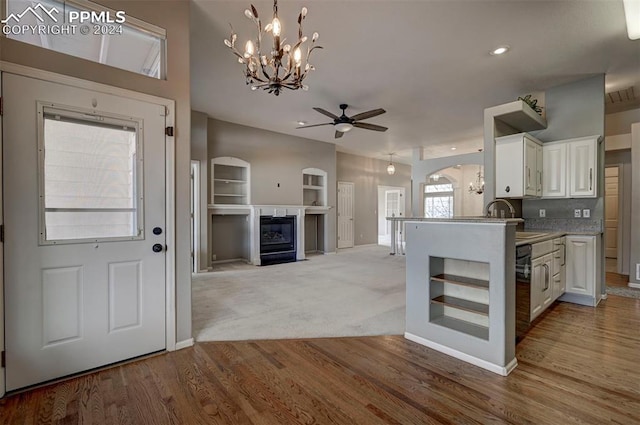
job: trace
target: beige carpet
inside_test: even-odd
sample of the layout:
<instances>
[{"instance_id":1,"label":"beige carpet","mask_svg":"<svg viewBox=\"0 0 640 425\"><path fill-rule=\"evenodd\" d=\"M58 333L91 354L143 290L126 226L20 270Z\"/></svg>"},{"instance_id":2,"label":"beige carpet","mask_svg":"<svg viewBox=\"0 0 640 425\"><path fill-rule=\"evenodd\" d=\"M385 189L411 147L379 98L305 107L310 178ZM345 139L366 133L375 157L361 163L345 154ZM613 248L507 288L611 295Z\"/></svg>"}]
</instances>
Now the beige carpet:
<instances>
[{"instance_id":1,"label":"beige carpet","mask_svg":"<svg viewBox=\"0 0 640 425\"><path fill-rule=\"evenodd\" d=\"M226 267L219 271L193 277L193 332L197 341L211 341L381 335L403 334L405 326L405 257L391 256L387 247L365 246L340 250L336 255L315 255L305 261L262 267L250 266Z\"/></svg>"}]
</instances>

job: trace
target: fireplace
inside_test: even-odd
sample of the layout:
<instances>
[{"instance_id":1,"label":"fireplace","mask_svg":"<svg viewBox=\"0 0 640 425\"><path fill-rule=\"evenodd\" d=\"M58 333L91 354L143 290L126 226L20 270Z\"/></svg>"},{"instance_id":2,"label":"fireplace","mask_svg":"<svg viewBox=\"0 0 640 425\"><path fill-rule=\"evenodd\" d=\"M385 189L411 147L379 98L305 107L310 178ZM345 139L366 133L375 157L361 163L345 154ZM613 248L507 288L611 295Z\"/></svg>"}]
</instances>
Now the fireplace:
<instances>
[{"instance_id":1,"label":"fireplace","mask_svg":"<svg viewBox=\"0 0 640 425\"><path fill-rule=\"evenodd\" d=\"M290 216L276 217L270 216L260 216L260 259L261 265L268 265L296 261L296 216Z\"/></svg>"}]
</instances>

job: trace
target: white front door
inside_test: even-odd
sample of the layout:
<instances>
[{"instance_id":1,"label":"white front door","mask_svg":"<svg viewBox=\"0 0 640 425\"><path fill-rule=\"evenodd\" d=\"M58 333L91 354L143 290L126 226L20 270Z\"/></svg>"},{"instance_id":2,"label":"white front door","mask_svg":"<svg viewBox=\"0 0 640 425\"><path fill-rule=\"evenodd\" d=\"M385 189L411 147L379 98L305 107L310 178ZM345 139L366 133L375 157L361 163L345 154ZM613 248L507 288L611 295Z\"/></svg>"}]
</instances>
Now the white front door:
<instances>
[{"instance_id":1,"label":"white front door","mask_svg":"<svg viewBox=\"0 0 640 425\"><path fill-rule=\"evenodd\" d=\"M5 73L1 79L4 104L3 129L5 248L5 270L6 388L13 390L115 362L164 349L166 329L165 320L165 121L164 106L69 86Z\"/></svg>"},{"instance_id":2,"label":"white front door","mask_svg":"<svg viewBox=\"0 0 640 425\"><path fill-rule=\"evenodd\" d=\"M338 208L338 248L354 247L354 184L350 182L338 182L338 200L337 204Z\"/></svg>"}]
</instances>

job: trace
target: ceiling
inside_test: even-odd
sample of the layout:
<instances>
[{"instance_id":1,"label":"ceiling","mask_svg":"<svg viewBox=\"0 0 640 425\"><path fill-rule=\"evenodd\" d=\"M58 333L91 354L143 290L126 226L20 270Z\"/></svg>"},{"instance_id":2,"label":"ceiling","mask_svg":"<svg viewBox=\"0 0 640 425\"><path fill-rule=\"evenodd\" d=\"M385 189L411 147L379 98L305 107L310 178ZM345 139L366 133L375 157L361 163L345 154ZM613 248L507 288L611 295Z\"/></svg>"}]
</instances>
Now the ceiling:
<instances>
[{"instance_id":1,"label":"ceiling","mask_svg":"<svg viewBox=\"0 0 640 425\"><path fill-rule=\"evenodd\" d=\"M243 68L222 41L229 36L230 22L238 35L238 45L242 47L249 38L255 38L255 26L243 15L251 0L212 1L193 0L191 20L191 107L217 119L336 144L339 151L386 159L392 151L400 161L410 163L412 148L424 146L426 155L434 157L475 151L482 147L483 109L514 100L531 92L543 102L543 91L551 87L602 73L606 73L606 91L625 90L632 86L640 94L640 40L628 40L622 1L614 0L491 1L479 0L422 1L386 0L279 1L279 12L284 37L295 38L297 14L303 5L309 9L303 32L310 37L315 30L321 35L317 43L325 48L314 52L313 64L317 69L305 79L310 91L286 91L278 97L263 91L251 91L244 81ZM340 102L349 104L348 115L378 108L385 108L388 113L365 121L389 127L385 133L354 129L336 141L332 127L295 129L299 120L311 124L327 122L327 118L311 109L320 107L338 114ZM273 1L252 1L264 22L270 22ZM492 56L488 51L505 44L512 48L506 55Z\"/></svg>"}]
</instances>

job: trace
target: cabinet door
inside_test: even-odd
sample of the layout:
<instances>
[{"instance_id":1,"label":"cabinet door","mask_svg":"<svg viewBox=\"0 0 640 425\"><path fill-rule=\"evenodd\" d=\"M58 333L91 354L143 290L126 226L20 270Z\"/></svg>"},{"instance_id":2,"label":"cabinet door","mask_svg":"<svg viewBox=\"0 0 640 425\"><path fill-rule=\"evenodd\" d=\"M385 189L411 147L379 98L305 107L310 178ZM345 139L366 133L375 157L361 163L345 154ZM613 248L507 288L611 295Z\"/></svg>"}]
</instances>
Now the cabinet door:
<instances>
[{"instance_id":1,"label":"cabinet door","mask_svg":"<svg viewBox=\"0 0 640 425\"><path fill-rule=\"evenodd\" d=\"M540 257L533 260L531 264L531 294L530 298L531 302L530 313L530 320L535 319L543 310L543 294L545 272L543 267L544 261L544 257Z\"/></svg>"},{"instance_id":2,"label":"cabinet door","mask_svg":"<svg viewBox=\"0 0 640 425\"><path fill-rule=\"evenodd\" d=\"M539 145L536 145L536 177L537 175L536 184L536 197L542 197L543 185L543 147Z\"/></svg>"},{"instance_id":3,"label":"cabinet door","mask_svg":"<svg viewBox=\"0 0 640 425\"><path fill-rule=\"evenodd\" d=\"M525 196L536 196L537 194L538 179L537 156L537 152L538 144L525 137L524 162L525 164L523 177L525 186Z\"/></svg>"},{"instance_id":4,"label":"cabinet door","mask_svg":"<svg viewBox=\"0 0 640 425\"><path fill-rule=\"evenodd\" d=\"M596 243L595 236L566 236L566 292L576 294L595 296L596 261L595 248Z\"/></svg>"},{"instance_id":5,"label":"cabinet door","mask_svg":"<svg viewBox=\"0 0 640 425\"><path fill-rule=\"evenodd\" d=\"M551 198L555 197L562 198L566 197L567 191L566 192L567 182L566 178L567 174L567 143L558 143L556 144L547 144L543 145L543 187L542 196L546 198Z\"/></svg>"},{"instance_id":6,"label":"cabinet door","mask_svg":"<svg viewBox=\"0 0 640 425\"><path fill-rule=\"evenodd\" d=\"M554 301L553 294L554 296L553 277L552 265L553 263L553 254L546 254L542 259L542 271L543 275L542 277L541 298L542 310L544 310Z\"/></svg>"},{"instance_id":7,"label":"cabinet door","mask_svg":"<svg viewBox=\"0 0 640 425\"><path fill-rule=\"evenodd\" d=\"M496 197L501 198L522 198L524 195L523 168L524 170L523 155L523 139L521 135L518 137L505 137L504 139L496 141L496 176L495 185Z\"/></svg>"},{"instance_id":8,"label":"cabinet door","mask_svg":"<svg viewBox=\"0 0 640 425\"><path fill-rule=\"evenodd\" d=\"M587 139L568 143L569 148L570 188L570 197L595 197L597 184L597 157L596 153L597 139Z\"/></svg>"}]
</instances>

